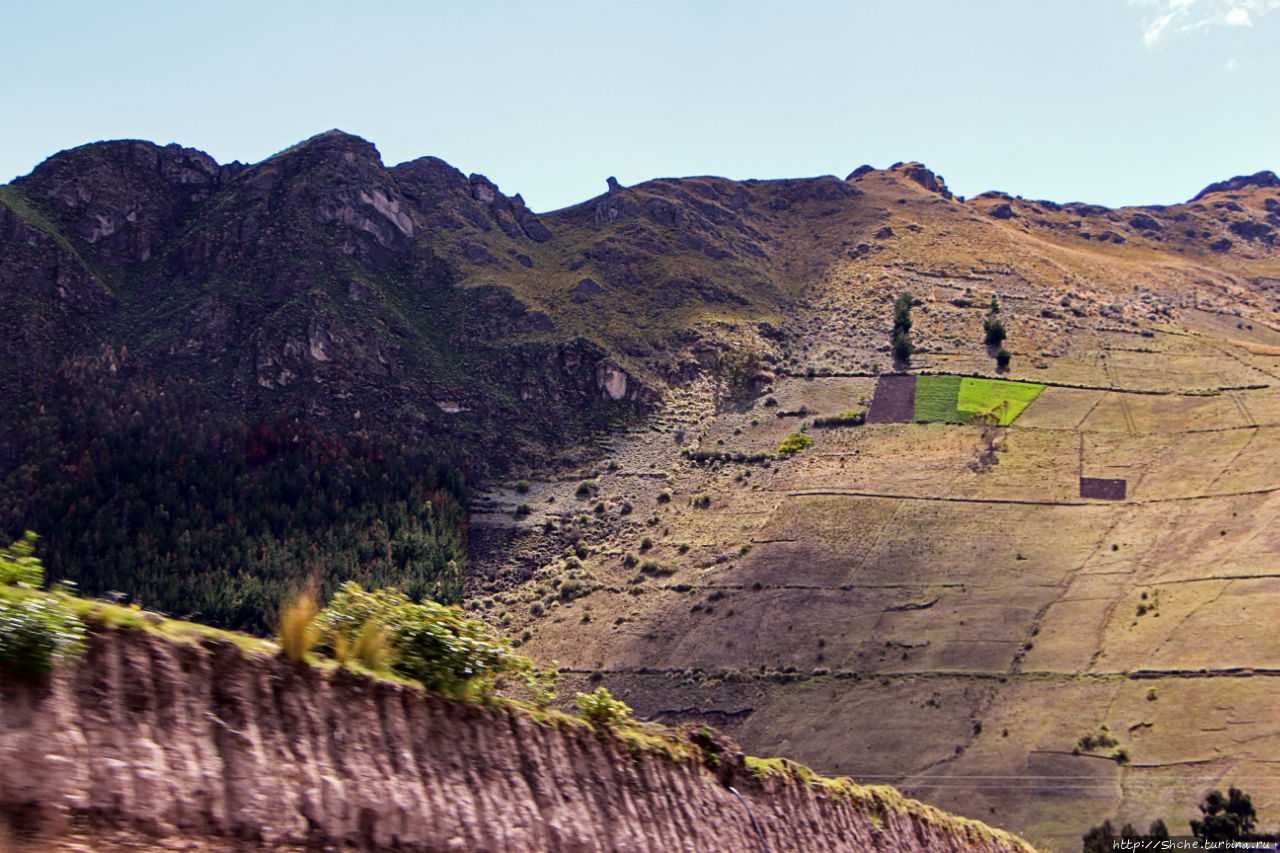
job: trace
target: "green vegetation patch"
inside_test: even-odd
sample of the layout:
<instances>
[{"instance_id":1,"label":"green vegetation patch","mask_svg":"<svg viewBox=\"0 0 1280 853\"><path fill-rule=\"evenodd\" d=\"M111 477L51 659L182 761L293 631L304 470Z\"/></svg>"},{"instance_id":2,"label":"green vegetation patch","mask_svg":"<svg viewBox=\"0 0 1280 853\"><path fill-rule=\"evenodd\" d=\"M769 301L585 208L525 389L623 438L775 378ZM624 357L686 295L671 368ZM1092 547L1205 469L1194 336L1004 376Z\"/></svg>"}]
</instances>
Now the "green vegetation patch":
<instances>
[{"instance_id":1,"label":"green vegetation patch","mask_svg":"<svg viewBox=\"0 0 1280 853\"><path fill-rule=\"evenodd\" d=\"M1040 384L994 379L986 379L944 375L940 376L918 376L916 382L914 420L918 422L933 422L966 424L976 420L1007 426L1034 401L1045 387Z\"/></svg>"},{"instance_id":2,"label":"green vegetation patch","mask_svg":"<svg viewBox=\"0 0 1280 853\"><path fill-rule=\"evenodd\" d=\"M779 444L777 452L779 456L784 458L792 456L811 446L815 443L813 438L802 432L795 432L790 435Z\"/></svg>"},{"instance_id":3,"label":"green vegetation patch","mask_svg":"<svg viewBox=\"0 0 1280 853\"><path fill-rule=\"evenodd\" d=\"M964 421L971 420L975 416L1000 425L1008 425L1032 403L1046 386L1039 384L992 379L965 378L960 380L957 407ZM917 418L919 411L919 396L917 396Z\"/></svg>"},{"instance_id":4,"label":"green vegetation patch","mask_svg":"<svg viewBox=\"0 0 1280 853\"><path fill-rule=\"evenodd\" d=\"M916 378L914 421L921 422L968 423L969 417L959 411L958 406L962 378L958 376L922 376Z\"/></svg>"}]
</instances>

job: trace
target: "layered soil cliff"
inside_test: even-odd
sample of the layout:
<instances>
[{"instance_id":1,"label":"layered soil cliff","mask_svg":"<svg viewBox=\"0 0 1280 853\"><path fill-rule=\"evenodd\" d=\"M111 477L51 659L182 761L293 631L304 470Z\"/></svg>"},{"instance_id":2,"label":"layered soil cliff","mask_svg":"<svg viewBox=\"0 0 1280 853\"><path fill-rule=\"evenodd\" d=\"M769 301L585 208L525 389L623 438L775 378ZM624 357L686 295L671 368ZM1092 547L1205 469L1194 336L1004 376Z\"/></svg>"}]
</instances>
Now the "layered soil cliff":
<instances>
[{"instance_id":1,"label":"layered soil cliff","mask_svg":"<svg viewBox=\"0 0 1280 853\"><path fill-rule=\"evenodd\" d=\"M518 707L485 707L437 698L413 687L246 653L227 640L187 646L138 630L101 630L92 636L87 658L43 683L0 683L0 842L17 851L63 849L291 849L561 851L836 850L1030 851L1012 836L902 798L891 789L807 784L791 773L754 774L729 742L718 740L698 758L676 759L664 751L636 749L620 739L568 721L548 725Z\"/></svg>"}]
</instances>

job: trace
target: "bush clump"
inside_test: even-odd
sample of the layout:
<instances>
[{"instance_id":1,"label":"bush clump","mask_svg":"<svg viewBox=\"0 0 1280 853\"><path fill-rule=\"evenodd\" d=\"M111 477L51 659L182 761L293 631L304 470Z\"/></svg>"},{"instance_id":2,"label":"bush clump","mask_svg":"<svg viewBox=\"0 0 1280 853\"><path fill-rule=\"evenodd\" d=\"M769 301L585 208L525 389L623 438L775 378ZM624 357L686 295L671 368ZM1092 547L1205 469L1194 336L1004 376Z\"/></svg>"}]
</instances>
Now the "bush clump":
<instances>
[{"instance_id":1,"label":"bush clump","mask_svg":"<svg viewBox=\"0 0 1280 853\"><path fill-rule=\"evenodd\" d=\"M608 731L632 722L632 710L626 703L614 698L607 688L600 687L591 693L575 693L575 704L585 719L599 732Z\"/></svg>"},{"instance_id":2,"label":"bush clump","mask_svg":"<svg viewBox=\"0 0 1280 853\"><path fill-rule=\"evenodd\" d=\"M47 675L53 667L82 653L84 646L85 626L59 596L40 591L44 580L43 566L34 553L37 534L28 530L22 538L0 550L0 671L19 678L38 679Z\"/></svg>"},{"instance_id":3,"label":"bush clump","mask_svg":"<svg viewBox=\"0 0 1280 853\"><path fill-rule=\"evenodd\" d=\"M22 538L13 542L7 547L0 551L0 584L24 587L31 589L40 589L43 584L43 569L40 559L34 556L35 545L39 535L31 531L26 531Z\"/></svg>"},{"instance_id":4,"label":"bush clump","mask_svg":"<svg viewBox=\"0 0 1280 853\"><path fill-rule=\"evenodd\" d=\"M47 675L53 667L80 654L84 646L85 628L83 622L67 608L63 602L53 595L39 593L15 598L0 597L0 671L19 678L38 679Z\"/></svg>"},{"instance_id":5,"label":"bush clump","mask_svg":"<svg viewBox=\"0 0 1280 853\"><path fill-rule=\"evenodd\" d=\"M813 423L814 428L828 428L860 426L865 424L866 414L865 410L857 410L849 409L842 413L834 416L816 418Z\"/></svg>"},{"instance_id":6,"label":"bush clump","mask_svg":"<svg viewBox=\"0 0 1280 853\"><path fill-rule=\"evenodd\" d=\"M512 652L506 640L492 635L484 623L465 617L459 608L426 600L417 604L395 589L364 590L357 582L345 583L315 620L322 643L342 661L349 650L370 668L384 667L420 682L429 689L454 695L486 694L496 676L507 671L532 678L538 674L533 662Z\"/></svg>"},{"instance_id":7,"label":"bush clump","mask_svg":"<svg viewBox=\"0 0 1280 853\"><path fill-rule=\"evenodd\" d=\"M673 575L676 571L675 567L664 561L653 559L646 559L640 563L639 570L644 574L657 577L664 577Z\"/></svg>"},{"instance_id":8,"label":"bush clump","mask_svg":"<svg viewBox=\"0 0 1280 853\"><path fill-rule=\"evenodd\" d=\"M420 681L426 688L456 695L465 695L477 690L486 691L488 681L499 672L515 668L514 658L505 642L493 637L482 623L465 617L457 609L443 606L429 600L419 604L409 604L397 609L394 622L389 627L389 639L396 656L392 666L394 671Z\"/></svg>"},{"instance_id":9,"label":"bush clump","mask_svg":"<svg viewBox=\"0 0 1280 853\"><path fill-rule=\"evenodd\" d=\"M796 432L790 435L779 444L777 452L782 457L789 457L798 453L811 446L815 443L813 438L804 433Z\"/></svg>"}]
</instances>

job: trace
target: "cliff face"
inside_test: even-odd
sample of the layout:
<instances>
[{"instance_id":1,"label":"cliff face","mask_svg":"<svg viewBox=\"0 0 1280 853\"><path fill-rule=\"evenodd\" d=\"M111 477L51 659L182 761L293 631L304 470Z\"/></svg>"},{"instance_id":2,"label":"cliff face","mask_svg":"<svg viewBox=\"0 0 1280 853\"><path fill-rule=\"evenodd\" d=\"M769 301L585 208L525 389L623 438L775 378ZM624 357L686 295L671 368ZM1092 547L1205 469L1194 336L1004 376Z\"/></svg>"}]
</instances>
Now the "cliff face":
<instances>
[{"instance_id":1,"label":"cliff face","mask_svg":"<svg viewBox=\"0 0 1280 853\"><path fill-rule=\"evenodd\" d=\"M441 700L409 686L293 665L279 658L248 657L227 641L185 647L143 632L110 630L93 635L87 657L45 685L0 682L0 848L53 850L68 837L101 839L100 849L116 849L110 839L131 838L131 849L161 850L179 838L185 849L339 847L363 850L580 851L774 850L1001 851L1030 850L1012 837L875 788L841 796L785 776L755 778L730 746L713 762L676 761L664 754L632 751L621 741L599 738L586 726L564 729L540 724L524 713Z\"/></svg>"}]
</instances>

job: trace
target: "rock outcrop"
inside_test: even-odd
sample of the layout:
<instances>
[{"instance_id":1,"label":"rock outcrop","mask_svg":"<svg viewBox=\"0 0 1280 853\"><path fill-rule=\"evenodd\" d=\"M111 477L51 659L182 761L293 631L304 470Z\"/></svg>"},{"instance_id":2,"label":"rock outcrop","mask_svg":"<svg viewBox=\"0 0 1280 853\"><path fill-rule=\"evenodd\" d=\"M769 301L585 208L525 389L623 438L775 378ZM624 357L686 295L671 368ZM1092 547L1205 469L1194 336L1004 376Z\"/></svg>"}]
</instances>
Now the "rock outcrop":
<instances>
[{"instance_id":1,"label":"rock outcrop","mask_svg":"<svg viewBox=\"0 0 1280 853\"><path fill-rule=\"evenodd\" d=\"M1191 201L1199 201L1209 194L1218 193L1237 192L1242 191L1250 187L1267 188L1280 188L1280 178L1272 171L1264 170L1248 176L1237 176L1225 181L1214 183L1206 187L1195 196Z\"/></svg>"},{"instance_id":2,"label":"rock outcrop","mask_svg":"<svg viewBox=\"0 0 1280 853\"><path fill-rule=\"evenodd\" d=\"M92 636L87 659L42 684L0 682L0 839L18 851L56 849L66 835L130 833L141 850L169 849L163 839L177 837L208 850L230 842L267 850L328 849L423 851L757 851L1030 851L1018 838L905 799L890 789L832 788L805 784L792 774L755 777L728 740L704 733L692 737L703 757L678 760L658 750L638 749L583 725L538 723L529 712L443 700L410 686L295 664L276 657L248 656L228 641L183 646L140 630L100 630Z\"/></svg>"}]
</instances>

